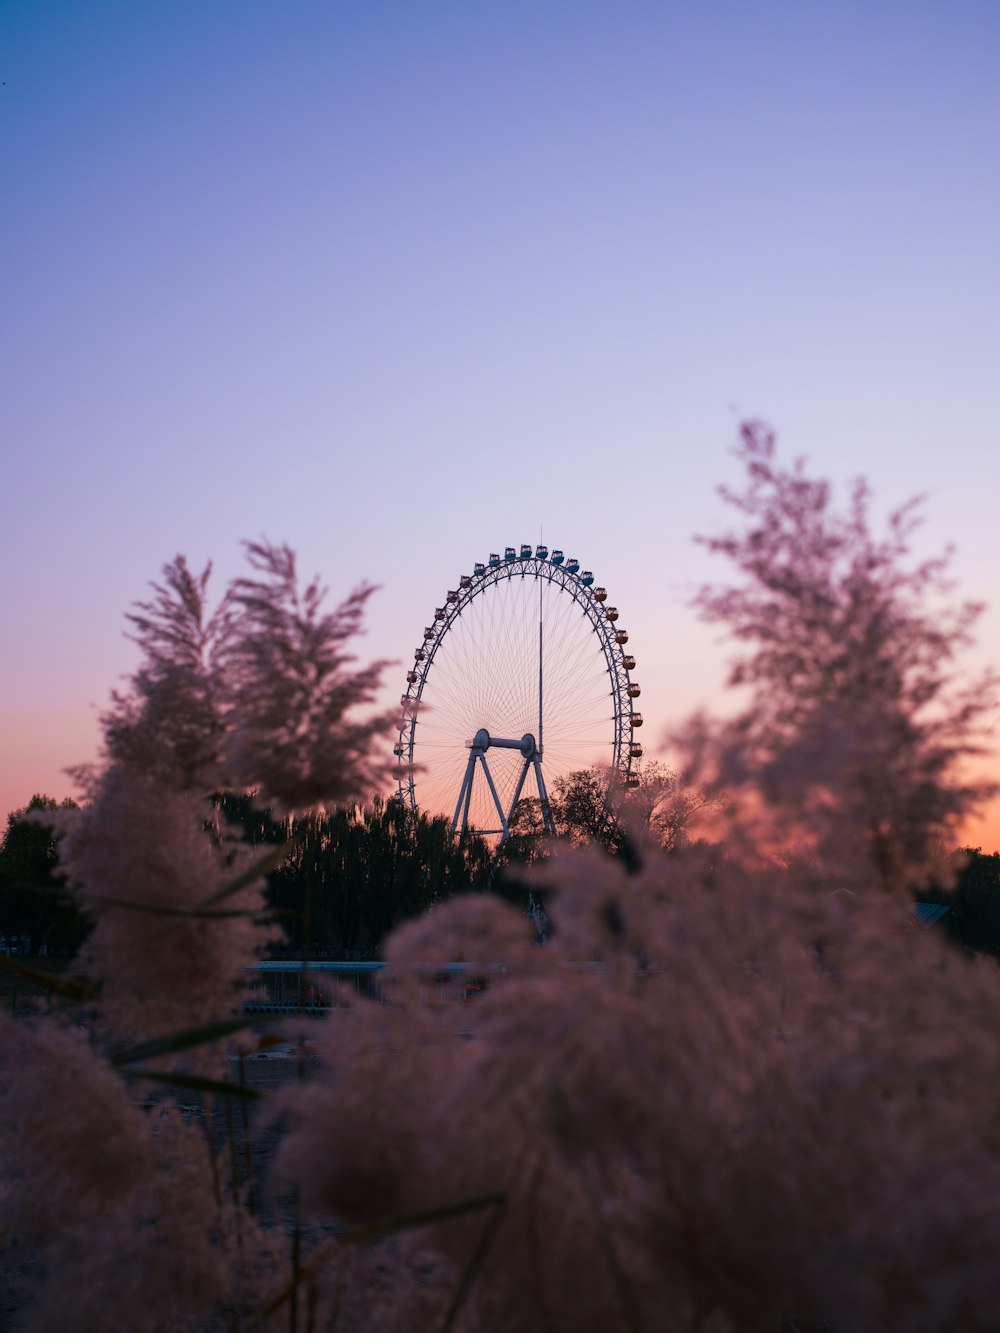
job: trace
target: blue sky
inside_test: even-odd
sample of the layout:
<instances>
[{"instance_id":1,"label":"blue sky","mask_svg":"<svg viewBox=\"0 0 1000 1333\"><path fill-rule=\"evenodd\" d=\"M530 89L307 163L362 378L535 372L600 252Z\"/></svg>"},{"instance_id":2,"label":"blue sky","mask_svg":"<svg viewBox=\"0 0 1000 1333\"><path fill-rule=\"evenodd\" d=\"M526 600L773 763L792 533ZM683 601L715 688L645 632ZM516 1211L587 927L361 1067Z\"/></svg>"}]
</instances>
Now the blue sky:
<instances>
[{"instance_id":1,"label":"blue sky","mask_svg":"<svg viewBox=\"0 0 1000 1333\"><path fill-rule=\"evenodd\" d=\"M718 693L727 655L686 606L708 567L690 537L725 521L712 488L735 475L727 453L741 415L771 420L785 448L839 481L864 471L884 505L928 492L927 548L955 540L963 589L989 601L996 593L1000 283L997 258L1000 11L992 4L290 4L8 3L0 9L0 161L4 190L0 530L7 642L0 730L0 796L14 806L40 786L62 795L60 769L94 749L95 709L134 659L121 633L123 611L176 551L234 573L243 536L288 539L339 595L365 578L384 587L371 607L365 652L407 660L433 607L461 572L503 545L544 539L579 555L609 588L636 645L649 737ZM981 657L1000 657L1000 612L983 620Z\"/></svg>"}]
</instances>

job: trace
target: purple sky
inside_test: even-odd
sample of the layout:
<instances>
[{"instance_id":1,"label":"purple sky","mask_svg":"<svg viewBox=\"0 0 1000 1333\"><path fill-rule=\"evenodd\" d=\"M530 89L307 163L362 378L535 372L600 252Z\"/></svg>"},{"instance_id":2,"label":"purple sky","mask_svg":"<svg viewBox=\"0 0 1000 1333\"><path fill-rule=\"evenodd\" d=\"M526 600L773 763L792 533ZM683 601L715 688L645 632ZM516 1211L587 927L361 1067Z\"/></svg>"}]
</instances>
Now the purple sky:
<instances>
[{"instance_id":1,"label":"purple sky","mask_svg":"<svg viewBox=\"0 0 1000 1333\"><path fill-rule=\"evenodd\" d=\"M965 592L995 599L1000 403L1000 161L1000 9L993 3L566 3L55 3L8 0L0 13L0 136L3 251L0 538L5 576L0 731L0 810L23 804L34 790L69 793L62 767L93 756L97 711L134 657L121 633L125 608L178 550L233 574L243 536L289 540L338 597L365 578L384 587L372 604L364 652L407 660L442 593L489 551L543 536L591 565L619 607L639 660L647 744L697 703L715 701L727 655L686 606L707 565L689 538L724 521L713 486L735 476L727 453L740 415L766 416L786 448L840 481L863 470L885 505L927 491L929 549L953 538ZM983 619L980 660L1000 659L1000 610Z\"/></svg>"}]
</instances>

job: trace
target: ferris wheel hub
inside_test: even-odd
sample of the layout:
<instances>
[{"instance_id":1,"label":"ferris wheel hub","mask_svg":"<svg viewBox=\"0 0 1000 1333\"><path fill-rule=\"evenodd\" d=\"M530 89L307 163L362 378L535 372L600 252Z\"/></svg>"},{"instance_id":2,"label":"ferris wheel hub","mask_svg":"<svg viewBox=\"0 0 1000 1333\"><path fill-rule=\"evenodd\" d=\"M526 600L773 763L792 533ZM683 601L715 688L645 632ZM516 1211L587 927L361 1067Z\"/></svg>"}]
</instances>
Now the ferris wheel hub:
<instances>
[{"instance_id":1,"label":"ferris wheel hub","mask_svg":"<svg viewBox=\"0 0 1000 1333\"><path fill-rule=\"evenodd\" d=\"M471 742L467 742L467 748L472 750L485 751L492 747L497 748L518 750L524 759L531 760L536 756L541 757L541 752L533 734L527 732L519 739L493 737L486 728L480 728L476 733Z\"/></svg>"}]
</instances>

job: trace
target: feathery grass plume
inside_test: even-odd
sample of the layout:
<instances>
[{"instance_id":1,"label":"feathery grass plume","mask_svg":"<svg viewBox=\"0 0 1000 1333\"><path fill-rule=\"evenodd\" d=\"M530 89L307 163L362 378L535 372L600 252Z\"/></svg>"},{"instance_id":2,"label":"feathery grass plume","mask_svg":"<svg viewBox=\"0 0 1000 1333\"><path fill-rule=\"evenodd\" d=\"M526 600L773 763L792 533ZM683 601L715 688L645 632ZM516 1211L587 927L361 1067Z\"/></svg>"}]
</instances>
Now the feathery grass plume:
<instances>
[{"instance_id":1,"label":"feathery grass plume","mask_svg":"<svg viewBox=\"0 0 1000 1333\"><path fill-rule=\"evenodd\" d=\"M210 791L238 781L289 809L358 798L381 771L375 745L381 721L352 721L346 714L371 700L382 665L351 673L345 644L360 628L364 589L331 615L322 613L319 585L297 592L293 558L287 548L252 546L251 561L271 582L238 581L212 613L206 603L208 571L195 578L181 557L167 567L153 597L130 616L144 657L128 691L117 694L103 721L106 745L103 768L92 773L87 808L45 817L60 826L60 862L73 893L94 924L78 963L98 988L96 1037L102 1045L139 1044L168 1087L177 1061L210 1075L226 1054L219 1041L235 1008L245 972L274 933L264 914L261 862L225 828L211 826ZM7 1242L31 1244L44 1260L44 1287L24 1309L26 1328L163 1330L199 1327L261 1303L264 1285L273 1290L277 1273L274 1238L262 1233L244 1205L235 1166L227 1199L200 1131L160 1100L140 1110L108 1059L49 1019L36 1029L4 1019L0 1057L0 1121L9 1153L0 1164L0 1203Z\"/></svg>"},{"instance_id":2,"label":"feathery grass plume","mask_svg":"<svg viewBox=\"0 0 1000 1333\"><path fill-rule=\"evenodd\" d=\"M707 621L723 626L747 649L733 662L729 683L751 691L746 709L724 724L697 718L687 733L692 778L730 796L737 822L758 852L784 846L808 847L833 876L902 891L935 873L949 875L940 854L972 807L997 789L970 776L966 761L981 753L982 717L994 699L998 678L992 673L961 687L954 678L955 658L968 644L980 605L955 601L947 573L948 555L913 563L910 544L918 522L916 501L895 510L881 539L870 532L868 486L858 480L843 513L833 507L828 483L810 478L801 459L788 469L777 462L773 432L754 422L744 424L737 454L748 475L743 491L723 487L720 494L746 519L744 529L699 541L734 564L739 578L731 585L702 588L696 602Z\"/></svg>"},{"instance_id":3,"label":"feathery grass plume","mask_svg":"<svg viewBox=\"0 0 1000 1333\"><path fill-rule=\"evenodd\" d=\"M821 893L803 877L715 867L698 851L649 859L637 876L595 853L556 857L544 870L554 934L544 949L527 946L523 918L511 907L455 900L434 912L435 931L410 925L389 946L398 972L427 974L429 951L439 937L477 966L504 954L518 960L511 974L460 1008L421 999L419 986L404 985L395 1009L364 1004L323 1036L326 1074L302 1090L282 1166L314 1206L354 1223L501 1191L510 1202L470 1292L472 1327L684 1330L711 1328L773 1332L786 1318L859 1330L990 1329L1000 1292L1000 1136L991 1093L1000 1062L992 1036L1000 976L909 926L897 903L880 895ZM469 1217L426 1227L416 1241L455 1287L483 1232Z\"/></svg>"},{"instance_id":4,"label":"feathery grass plume","mask_svg":"<svg viewBox=\"0 0 1000 1333\"><path fill-rule=\"evenodd\" d=\"M227 910L245 915L211 916L197 913L201 904L230 879L251 856L251 849L236 843L217 848L204 829L206 810L198 794L172 789L132 769L114 765L102 776L90 805L67 822L61 845L62 864L80 905L96 923L81 953L80 966L89 979L100 983L98 1010L105 1032L123 1041L148 1037L231 1016L245 968L257 959L276 930L259 920L264 911L264 880L254 879L224 903Z\"/></svg>"},{"instance_id":5,"label":"feathery grass plume","mask_svg":"<svg viewBox=\"0 0 1000 1333\"><path fill-rule=\"evenodd\" d=\"M950 676L977 609L933 611L926 602L944 587L944 561L908 564L912 510L896 513L882 542L869 536L865 487L857 486L847 515L831 512L827 487L773 463L773 439L752 425L743 432L749 491L731 499L751 520L751 532L709 544L735 559L745 583L701 598L706 613L752 647L731 678L752 688L751 709L731 723L695 728L704 767L731 796L732 856L696 845L671 858L640 857L638 873L596 853L557 854L533 879L545 896L553 934L543 949L529 946L524 918L503 904L456 900L389 939L385 957L398 976L392 1009L365 1004L322 1039L326 1070L295 1110L282 1168L313 1204L351 1223L498 1192L509 1202L483 1258L484 1231L463 1220L427 1226L419 1240L457 1290L474 1262L470 1328L736 1331L830 1325L857 1330L991 1329L1000 1295L1000 1130L991 1093L1000 1065L993 1034L1000 975L914 928L904 902L869 888L904 888L928 873L940 841L989 789L956 772L971 754L990 682L957 691ZM491 982L463 1007L436 1002L433 964L449 957ZM791 843L797 850L782 866L772 853ZM512 969L498 984L489 966L502 961Z\"/></svg>"},{"instance_id":6,"label":"feathery grass plume","mask_svg":"<svg viewBox=\"0 0 1000 1333\"><path fill-rule=\"evenodd\" d=\"M747 428L749 537L720 540L750 583L704 599L707 612L758 648L733 675L759 695L760 713L700 734L711 768L733 786L736 830L756 856L728 857L698 846L629 862L584 851L555 857L533 876L552 925L544 948L521 912L487 895L456 900L398 931L387 944L389 1006L362 1000L314 1027L324 1071L275 1102L291 1119L280 1170L321 1224L337 1219L392 1239L384 1255L339 1256L326 1282L322 1247L296 1258L306 1323L356 1330L656 1330L665 1333L770 1333L784 1325L988 1333L1000 1302L1000 1132L993 1091L1000 1065L994 1034L1000 975L914 928L898 899L865 889L915 880L928 865L933 844L984 790L953 775L970 752L983 693L950 704L950 657L966 640L973 610L935 618L922 604L942 576L939 562L904 571L910 517L897 517L884 543L869 538L863 489L845 519L829 514L826 488L773 465L770 441ZM380 667L352 673L344 645L359 626L365 591L326 617L316 583L300 595L289 551L250 547L256 578L238 582L204 652L222 736L199 722L181 746L168 720L188 688L164 694L165 721L140 683L125 705L89 809L67 817L62 856L96 925L85 960L101 980L104 1035L148 1037L229 1014L229 984L261 945L259 881L219 896L241 867L202 830L204 784L220 770L291 810L357 793L379 768L370 744L377 723L348 721L353 705L370 701ZM12 1154L0 1164L7 1231L28 1221L44 1251L49 1288L23 1321L36 1328L202 1329L243 1303L258 1252L286 1310L268 1241L240 1206L237 1170L221 1207L188 1125L135 1107L106 1061L57 1025L4 1022L0 1037L0 1112ZM150 650L191 662L201 614L179 611L179 645L157 627ZM768 856L776 844L799 843L803 853L782 867ZM195 915L211 900L249 916ZM380 1304L358 1299L371 1275ZM461 987L441 968L464 962Z\"/></svg>"},{"instance_id":7,"label":"feathery grass plume","mask_svg":"<svg viewBox=\"0 0 1000 1333\"><path fill-rule=\"evenodd\" d=\"M165 568L163 580L130 617L144 657L126 692L116 694L104 719L104 767L92 773L87 808L58 815L61 866L82 908L95 923L78 964L98 987L96 1035L103 1044L131 1044L194 1030L201 1036L234 1012L245 971L275 932L264 922L263 884L252 850L212 823L208 792L238 781L291 808L361 796L378 770L373 741L380 724L346 722L344 713L370 700L382 667L349 674L345 642L359 630L365 591L328 616L315 582L300 596L295 585L294 560L287 548L250 547L253 566L274 576L271 584L240 580L211 612L207 604L208 569L194 577L181 556ZM0 1190L6 1233L43 1250L46 1283L24 1315L30 1328L170 1330L201 1325L211 1313L256 1304L276 1280L275 1246L236 1197L220 1199L202 1133L161 1101L141 1112L106 1058L51 1022L32 1029L6 1020L0 1063L0 1114L8 1147ZM167 1041L146 1062L163 1071L179 1062L211 1075L225 1055L220 1042ZM271 636L261 652L252 643L256 634Z\"/></svg>"},{"instance_id":8,"label":"feathery grass plume","mask_svg":"<svg viewBox=\"0 0 1000 1333\"><path fill-rule=\"evenodd\" d=\"M230 726L228 753L231 776L237 786L259 788L262 800L283 811L342 805L380 787L391 770L385 740L396 715L356 718L354 710L374 700L386 662L375 662L358 671L348 669L356 659L345 647L360 631L363 612L372 587L360 587L332 613L321 612L326 592L315 579L303 590L299 589L294 553L286 546L246 543L248 561L260 577L235 580L229 592L231 611L222 657L227 684Z\"/></svg>"},{"instance_id":9,"label":"feathery grass plume","mask_svg":"<svg viewBox=\"0 0 1000 1333\"><path fill-rule=\"evenodd\" d=\"M61 860L80 903L97 923L81 961L102 984L101 1012L110 1029L123 1037L151 1036L229 1015L233 1002L232 989L274 934L257 920L263 910L263 880L253 879L222 902L211 903L249 861L249 851L217 828L218 851L203 832L207 792L226 786L249 788L285 810L358 800L388 767L378 745L387 721L381 717L354 719L353 710L372 701L383 663L351 673L346 643L359 632L369 589L359 590L331 614L322 610L324 592L315 580L300 592L292 551L264 543L247 545L251 566L265 577L235 580L213 612L207 606L208 567L195 578L182 556L166 567L153 597L129 616L144 656L127 692L114 695L114 708L103 718L107 764L92 780L88 809L63 818Z\"/></svg>"},{"instance_id":10,"label":"feathery grass plume","mask_svg":"<svg viewBox=\"0 0 1000 1333\"><path fill-rule=\"evenodd\" d=\"M223 1222L214 1203L201 1132L171 1108L160 1106L153 1120L132 1102L126 1089L80 1031L68 1030L51 1021L31 1025L0 1018L0 1111L4 1124L5 1189L0 1199L0 1233L11 1254L40 1256L41 1264L19 1294L24 1304L23 1326L39 1333L69 1328L94 1333L113 1328L162 1333L195 1325L205 1312L225 1302L233 1294L234 1272L218 1242Z\"/></svg>"},{"instance_id":11,"label":"feathery grass plume","mask_svg":"<svg viewBox=\"0 0 1000 1333\"><path fill-rule=\"evenodd\" d=\"M155 596L127 615L136 631L132 636L143 652L143 661L131 679L129 692L113 692L113 708L101 718L106 750L110 762L121 763L175 788L208 791L224 782L225 701L217 654L225 633L229 609L226 597L213 612L207 608L207 588L212 565L194 576L182 555L163 567L163 582L151 584Z\"/></svg>"},{"instance_id":12,"label":"feathery grass plume","mask_svg":"<svg viewBox=\"0 0 1000 1333\"><path fill-rule=\"evenodd\" d=\"M31 1309L31 1329L40 1331L72 1329L87 1333L102 1333L111 1327L143 1333L173 1333L177 1329L205 1327L206 1312L225 1308L236 1294L235 1274L220 1239L222 1221L214 1204L202 1137L195 1124L185 1123L174 1108L162 1108L152 1126L151 1141L154 1157L132 1214L105 1220L93 1230L86 1247L53 1265L36 1306Z\"/></svg>"},{"instance_id":13,"label":"feathery grass plume","mask_svg":"<svg viewBox=\"0 0 1000 1333\"><path fill-rule=\"evenodd\" d=\"M376 695L386 662L374 662L360 670L348 670L355 659L346 646L360 632L365 604L374 589L362 586L330 613L322 610L326 592L315 579L300 589L294 554L287 545L245 543L249 564L260 577L233 580L214 610L208 608L207 591L211 565L195 577L181 555L163 568L163 581L152 585L155 596L128 615L144 658L127 691L112 694L113 708L102 717L107 759L181 790L252 789L277 809L302 811L351 802L378 788L391 767L382 742L395 718L354 716Z\"/></svg>"},{"instance_id":14,"label":"feathery grass plume","mask_svg":"<svg viewBox=\"0 0 1000 1333\"><path fill-rule=\"evenodd\" d=\"M2 1015L0 1019L0 1100L3 1117L3 1166L7 1192L1 1197L4 1232L30 1243L82 1245L112 1211L132 1209L153 1156L142 1113L132 1104L123 1085L104 1060L90 1048L83 1031L61 1027L53 1020L31 1024Z\"/></svg>"}]
</instances>

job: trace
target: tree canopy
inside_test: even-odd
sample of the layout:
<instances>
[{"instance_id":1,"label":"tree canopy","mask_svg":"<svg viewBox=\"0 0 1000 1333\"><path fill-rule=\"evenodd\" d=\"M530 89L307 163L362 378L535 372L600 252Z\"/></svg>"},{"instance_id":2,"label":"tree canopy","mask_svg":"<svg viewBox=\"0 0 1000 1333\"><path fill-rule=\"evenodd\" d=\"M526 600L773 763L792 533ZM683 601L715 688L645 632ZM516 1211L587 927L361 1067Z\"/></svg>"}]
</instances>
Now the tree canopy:
<instances>
[{"instance_id":1,"label":"tree canopy","mask_svg":"<svg viewBox=\"0 0 1000 1333\"><path fill-rule=\"evenodd\" d=\"M44 814L76 809L76 803L67 798L61 802L42 794L34 794L24 807L10 813L0 848L0 935L4 936L8 949L16 936L16 947L51 954L74 953L84 937L87 927L72 898L62 891L62 878L58 868L58 851L52 824L45 823Z\"/></svg>"}]
</instances>

